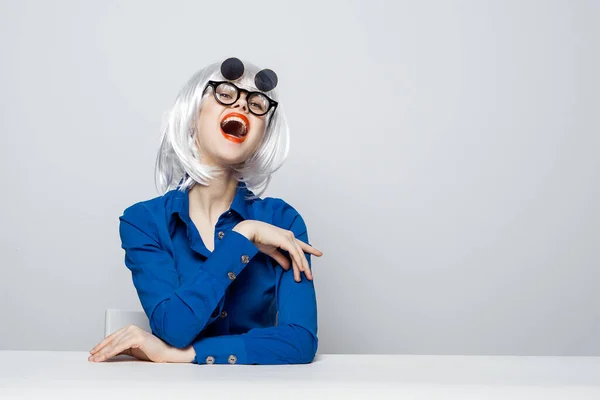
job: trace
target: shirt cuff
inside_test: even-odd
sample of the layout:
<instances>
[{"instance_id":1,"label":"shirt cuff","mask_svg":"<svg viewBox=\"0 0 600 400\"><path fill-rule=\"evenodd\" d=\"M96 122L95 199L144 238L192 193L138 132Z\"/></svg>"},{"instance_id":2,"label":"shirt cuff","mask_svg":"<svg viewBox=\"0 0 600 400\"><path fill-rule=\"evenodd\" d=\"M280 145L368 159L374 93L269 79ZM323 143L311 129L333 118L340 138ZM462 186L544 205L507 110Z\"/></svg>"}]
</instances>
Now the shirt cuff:
<instances>
[{"instance_id":1,"label":"shirt cuff","mask_svg":"<svg viewBox=\"0 0 600 400\"><path fill-rule=\"evenodd\" d=\"M193 345L196 354L193 363L198 364L248 364L246 348L244 340L238 335L225 335L223 336L207 337L196 341Z\"/></svg>"},{"instance_id":2,"label":"shirt cuff","mask_svg":"<svg viewBox=\"0 0 600 400\"><path fill-rule=\"evenodd\" d=\"M258 247L250 240L247 237L236 231L228 231L222 241L218 242L214 250L207 260L201 267L202 271L213 277L222 287L227 288L229 285L259 251ZM204 281L203 277L198 278Z\"/></svg>"}]
</instances>

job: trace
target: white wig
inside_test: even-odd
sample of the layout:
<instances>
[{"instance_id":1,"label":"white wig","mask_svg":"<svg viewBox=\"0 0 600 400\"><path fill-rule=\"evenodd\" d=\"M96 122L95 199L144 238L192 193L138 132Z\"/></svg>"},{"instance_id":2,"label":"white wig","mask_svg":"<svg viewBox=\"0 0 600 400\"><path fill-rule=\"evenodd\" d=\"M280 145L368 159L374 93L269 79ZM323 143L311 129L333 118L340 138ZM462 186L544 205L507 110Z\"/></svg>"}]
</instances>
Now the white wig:
<instances>
[{"instance_id":1,"label":"white wig","mask_svg":"<svg viewBox=\"0 0 600 400\"><path fill-rule=\"evenodd\" d=\"M206 98L213 95L211 86L205 88L209 80L226 80L220 71L221 62L215 62L196 72L182 88L171 107L164 115L161 142L155 165L155 184L161 195L178 186L181 191L198 183L206 186L220 171L215 167L202 164L201 156L195 144L197 132L194 128L200 111ZM245 182L248 187L258 198L264 193L271 179L271 175L282 166L289 153L289 128L280 102L275 111L271 110L267 115L265 133L262 141L255 152L244 162L233 167L237 180ZM252 91L259 91L255 86L254 77L261 69L249 62L243 60L244 74L234 81L239 87ZM264 93L274 100L278 101L277 88Z\"/></svg>"}]
</instances>

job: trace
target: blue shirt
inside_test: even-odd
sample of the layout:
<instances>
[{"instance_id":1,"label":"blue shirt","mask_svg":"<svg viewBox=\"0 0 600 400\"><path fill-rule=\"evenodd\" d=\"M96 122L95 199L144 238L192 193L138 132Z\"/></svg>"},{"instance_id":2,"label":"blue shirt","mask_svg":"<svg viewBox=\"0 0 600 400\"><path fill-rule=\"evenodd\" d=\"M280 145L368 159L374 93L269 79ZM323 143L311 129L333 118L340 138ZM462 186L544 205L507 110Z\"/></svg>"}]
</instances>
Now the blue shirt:
<instances>
[{"instance_id":1,"label":"blue shirt","mask_svg":"<svg viewBox=\"0 0 600 400\"><path fill-rule=\"evenodd\" d=\"M258 220L292 231L297 239L309 244L306 224L300 214L282 199L269 197L249 200L244 197L253 193L240 181L230 208L219 217L215 227L214 248L212 252L206 248L195 225L190 219L188 190L173 189L161 196L134 204L125 209L119 220L119 229L126 267L132 272L132 279L153 334L174 347L183 348L193 345L196 353L194 364L295 364L312 362L318 348L317 325L317 307L314 283L301 272L301 282L295 282L292 267L287 272L272 258L259 251L251 240L231 229L242 220ZM304 253L311 266L310 253ZM289 253L279 249L290 260Z\"/></svg>"}]
</instances>

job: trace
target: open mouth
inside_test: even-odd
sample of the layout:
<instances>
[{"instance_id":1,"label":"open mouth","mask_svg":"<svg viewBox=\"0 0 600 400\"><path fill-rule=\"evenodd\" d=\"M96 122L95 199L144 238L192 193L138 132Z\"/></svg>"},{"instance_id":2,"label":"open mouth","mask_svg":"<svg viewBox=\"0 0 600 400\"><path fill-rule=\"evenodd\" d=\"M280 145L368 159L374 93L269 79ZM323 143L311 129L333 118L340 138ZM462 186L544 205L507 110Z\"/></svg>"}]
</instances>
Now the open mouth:
<instances>
[{"instance_id":1,"label":"open mouth","mask_svg":"<svg viewBox=\"0 0 600 400\"><path fill-rule=\"evenodd\" d=\"M233 112L228 114L221 120L220 127L222 134L228 139L237 143L241 143L246 139L249 129L250 124L247 118L242 114Z\"/></svg>"}]
</instances>

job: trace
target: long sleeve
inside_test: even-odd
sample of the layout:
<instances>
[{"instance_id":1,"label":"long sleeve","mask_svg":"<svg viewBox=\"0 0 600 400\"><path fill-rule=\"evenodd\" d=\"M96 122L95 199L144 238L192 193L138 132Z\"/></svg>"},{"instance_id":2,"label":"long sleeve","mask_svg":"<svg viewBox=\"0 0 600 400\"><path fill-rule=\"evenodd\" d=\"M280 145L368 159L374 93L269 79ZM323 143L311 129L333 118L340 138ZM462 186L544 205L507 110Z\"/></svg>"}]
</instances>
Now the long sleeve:
<instances>
[{"instance_id":1,"label":"long sleeve","mask_svg":"<svg viewBox=\"0 0 600 400\"><path fill-rule=\"evenodd\" d=\"M252 329L243 334L218 336L202 338L193 344L196 355L193 362L199 364L206 364L208 358L211 363L224 364L228 363L245 364L300 364L312 362L316 354L318 346L317 305L314 283L301 273L302 282L295 282L292 268L286 272L280 265L275 265L277 272L276 299L279 315L278 326ZM292 218L291 230L299 240L309 243L307 229L302 217L297 213ZM304 253L307 257L312 272L312 266L309 253ZM288 206L287 211L288 215L296 210ZM281 251L288 257L287 252Z\"/></svg>"},{"instance_id":2,"label":"long sleeve","mask_svg":"<svg viewBox=\"0 0 600 400\"><path fill-rule=\"evenodd\" d=\"M120 218L119 230L123 248L125 252L125 263L132 274L132 279L144 310L149 319L149 323L153 334L175 347L182 348L189 346L211 320L211 313L217 306L231 283L258 251L257 247L243 235L232 230L198 269L195 277L180 286L179 277L172 255L161 247L156 226L150 213L143 204L139 203L126 209Z\"/></svg>"}]
</instances>

